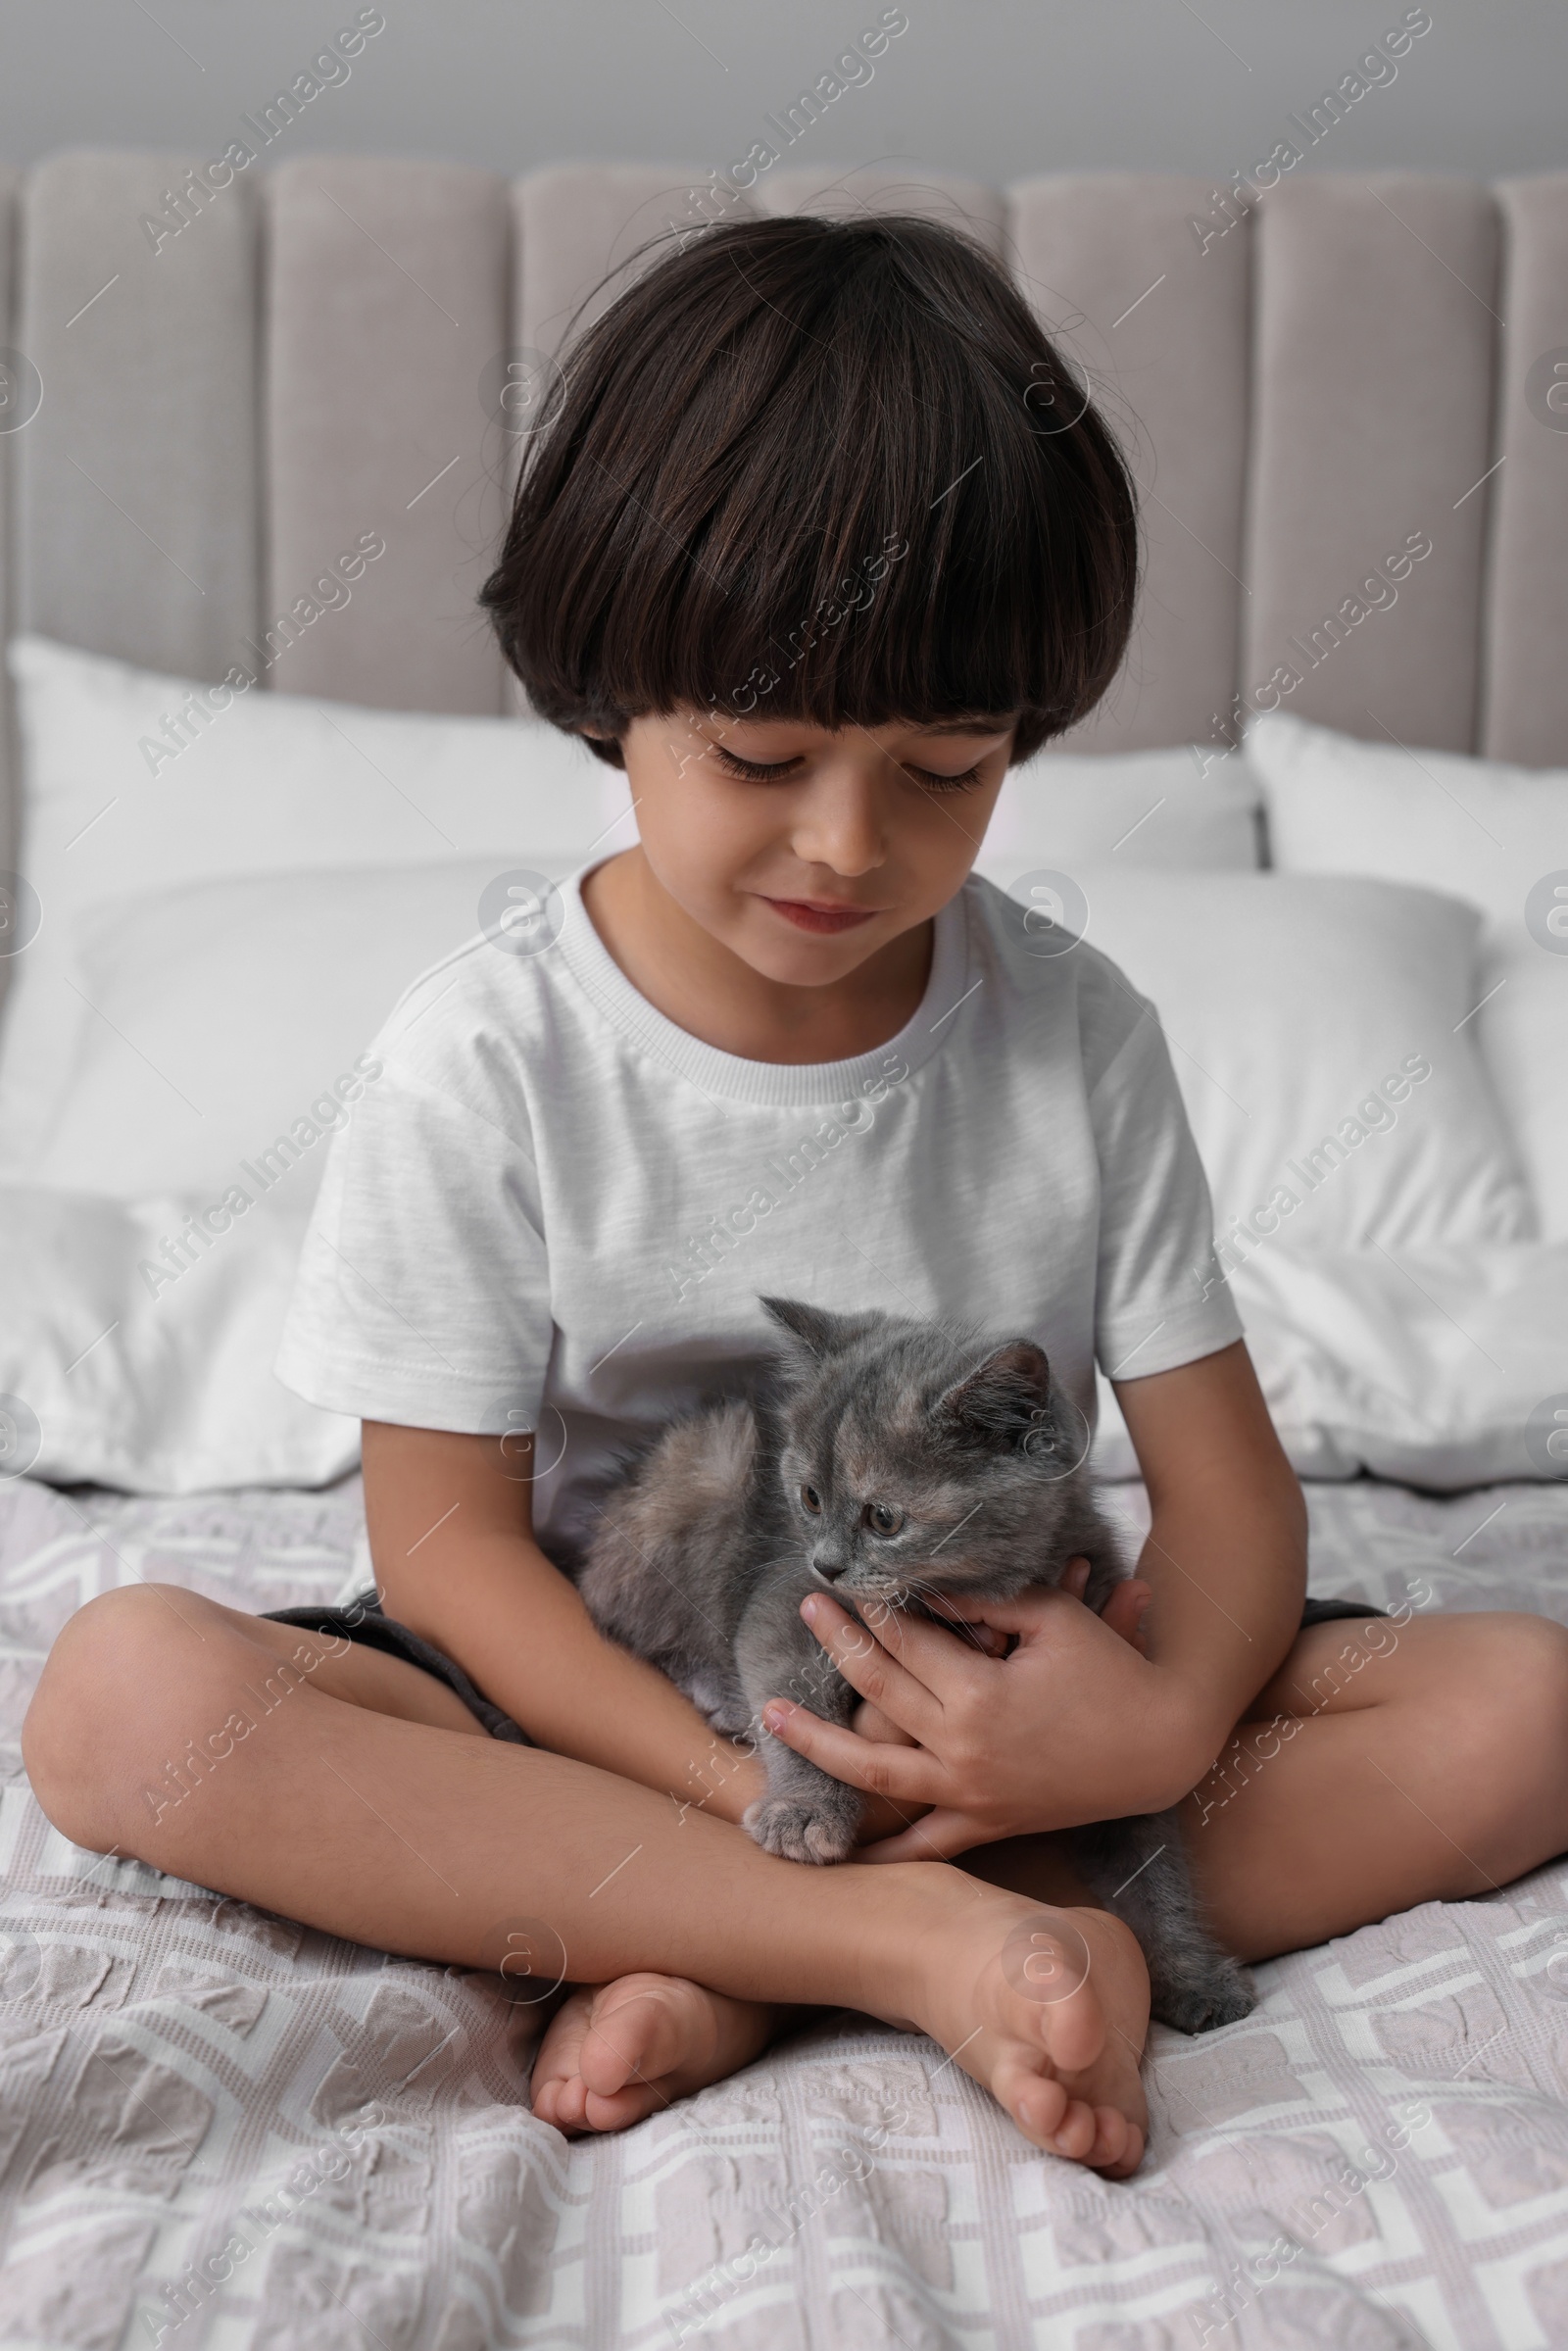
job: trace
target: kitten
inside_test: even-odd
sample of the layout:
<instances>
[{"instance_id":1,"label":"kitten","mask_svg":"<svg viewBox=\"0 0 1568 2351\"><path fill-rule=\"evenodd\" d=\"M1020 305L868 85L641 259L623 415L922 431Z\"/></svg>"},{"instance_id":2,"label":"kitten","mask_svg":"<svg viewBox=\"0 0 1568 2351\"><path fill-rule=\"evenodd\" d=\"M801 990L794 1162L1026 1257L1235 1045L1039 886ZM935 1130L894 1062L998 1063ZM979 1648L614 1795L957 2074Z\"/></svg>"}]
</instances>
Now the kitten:
<instances>
[{"instance_id":1,"label":"kitten","mask_svg":"<svg viewBox=\"0 0 1568 2351\"><path fill-rule=\"evenodd\" d=\"M751 1396L702 1407L675 1420L601 1481L598 1525L583 1556L564 1561L601 1630L670 1676L721 1734L756 1740L766 1762L767 1792L746 1812L745 1827L767 1851L802 1862L833 1863L852 1853L863 1798L760 1730L760 1709L771 1696L793 1697L829 1721L848 1723L858 1699L798 1614L807 1592L828 1588L847 1608L889 1602L939 1617L945 1592L1000 1599L1057 1581L1073 1556L1091 1561L1085 1603L1098 1610L1124 1570L1078 1455L1074 1413L1053 1385L1044 1351L1023 1338L990 1347L974 1334L872 1311L840 1315L778 1298L760 1301L789 1337L783 1354ZM1073 1859L1090 1887L1137 1933L1151 1970L1154 2015L1186 2032L1200 2032L1250 2014L1256 1996L1243 1968L1215 1945L1200 1921L1173 1812L1087 1826L1072 1833Z\"/></svg>"}]
</instances>

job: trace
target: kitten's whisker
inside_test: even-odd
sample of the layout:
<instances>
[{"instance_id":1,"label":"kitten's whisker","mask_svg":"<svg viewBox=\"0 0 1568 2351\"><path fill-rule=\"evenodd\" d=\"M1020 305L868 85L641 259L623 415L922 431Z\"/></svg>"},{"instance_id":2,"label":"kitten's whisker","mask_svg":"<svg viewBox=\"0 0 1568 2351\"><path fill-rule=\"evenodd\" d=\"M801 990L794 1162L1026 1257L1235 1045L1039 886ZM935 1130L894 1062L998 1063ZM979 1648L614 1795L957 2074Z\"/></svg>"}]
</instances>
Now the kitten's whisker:
<instances>
[{"instance_id":1,"label":"kitten's whisker","mask_svg":"<svg viewBox=\"0 0 1568 2351\"><path fill-rule=\"evenodd\" d=\"M903 1598L920 1598L934 1618L956 1632L985 1654L985 1645L969 1621L951 1612L951 1596L925 1579L906 1574L901 1587ZM890 1596L888 1604L896 1609L902 1600Z\"/></svg>"}]
</instances>

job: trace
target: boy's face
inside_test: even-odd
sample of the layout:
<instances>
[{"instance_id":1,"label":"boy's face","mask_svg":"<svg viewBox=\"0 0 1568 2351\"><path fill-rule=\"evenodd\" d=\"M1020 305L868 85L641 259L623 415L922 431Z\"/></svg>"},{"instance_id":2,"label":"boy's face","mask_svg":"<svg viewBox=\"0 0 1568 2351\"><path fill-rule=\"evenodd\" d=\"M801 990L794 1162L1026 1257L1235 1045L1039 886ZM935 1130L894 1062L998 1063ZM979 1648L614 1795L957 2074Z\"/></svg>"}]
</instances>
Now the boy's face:
<instances>
[{"instance_id":1,"label":"boy's face","mask_svg":"<svg viewBox=\"0 0 1568 2351\"><path fill-rule=\"evenodd\" d=\"M894 939L929 918L957 892L975 859L1006 769L1016 720L980 718L922 726L899 723L832 732L804 721L681 711L635 718L620 739L645 858L659 884L694 921L763 976L785 984L818 986L843 978Z\"/></svg>"}]
</instances>

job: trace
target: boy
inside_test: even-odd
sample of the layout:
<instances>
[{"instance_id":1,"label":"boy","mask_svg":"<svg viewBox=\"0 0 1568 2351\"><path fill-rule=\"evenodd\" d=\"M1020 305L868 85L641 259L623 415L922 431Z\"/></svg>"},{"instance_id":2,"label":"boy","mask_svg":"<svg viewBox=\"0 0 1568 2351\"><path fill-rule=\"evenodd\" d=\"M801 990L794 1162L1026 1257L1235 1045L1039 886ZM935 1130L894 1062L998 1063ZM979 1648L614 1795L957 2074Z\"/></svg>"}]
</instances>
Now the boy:
<instances>
[{"instance_id":1,"label":"boy","mask_svg":"<svg viewBox=\"0 0 1568 2351\"><path fill-rule=\"evenodd\" d=\"M278 1369L316 1402L361 1414L375 1595L354 1610L250 1618L174 1591L123 1590L82 1609L56 1643L26 1732L38 1798L64 1832L377 1946L581 1986L553 2021L533 2073L535 2111L565 2129L615 2129L755 2055L792 2003L843 2003L932 2032L1042 2147L1122 2177L1141 2159L1147 1978L1132 1935L1071 1882L1051 1831L1182 1801L1232 1739L1264 1764L1235 1805L1187 1807L1193 1867L1220 1935L1252 1958L1513 1877L1568 1842L1568 1636L1538 1619L1473 1616L1409 1625L1322 1708L1309 1684L1342 1636L1303 1622L1305 1510L1253 1379L1228 1291L1201 1278L1212 1240L1207 1193L1153 1013L1089 944L1044 956L1019 908L968 873L1006 768L1094 706L1124 653L1137 564L1131 486L1098 415L1040 400L1061 364L1011 286L961 238L916 221L730 223L649 271L574 348L560 407L529 450L487 609L535 708L627 770L639 835L415 983L376 1041L385 1076L334 1145ZM770 1343L759 1293L965 1318L1038 1339L1090 1429L1096 1357L1115 1382L1153 1506L1139 1578L1102 1621L1061 1591L990 1611L992 1655L911 1620L859 1629L825 1594L806 1607L867 1703L857 1739L782 1704L763 1726L872 1791L873 1859L816 1871L764 1856L735 1827L760 1777L659 1674L601 1639L554 1559L583 1534L590 1477L617 1443L737 1378ZM186 1754L193 1786L177 1803L153 1791L165 1755ZM272 1670L289 1701L255 1721L243 1692Z\"/></svg>"}]
</instances>

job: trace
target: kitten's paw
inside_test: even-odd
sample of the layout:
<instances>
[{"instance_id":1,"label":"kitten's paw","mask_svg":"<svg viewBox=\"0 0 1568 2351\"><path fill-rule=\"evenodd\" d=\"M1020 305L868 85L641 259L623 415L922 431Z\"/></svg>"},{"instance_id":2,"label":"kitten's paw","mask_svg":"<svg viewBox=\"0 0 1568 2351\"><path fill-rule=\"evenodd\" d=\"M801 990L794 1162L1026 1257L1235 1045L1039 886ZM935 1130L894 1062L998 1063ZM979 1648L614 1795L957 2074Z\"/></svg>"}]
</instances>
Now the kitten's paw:
<instances>
[{"instance_id":1,"label":"kitten's paw","mask_svg":"<svg viewBox=\"0 0 1568 2351\"><path fill-rule=\"evenodd\" d=\"M756 1753L759 1749L761 1736L758 1715L743 1698L729 1698L711 1714L710 1725L717 1736L739 1743L744 1742L748 1752Z\"/></svg>"},{"instance_id":2,"label":"kitten's paw","mask_svg":"<svg viewBox=\"0 0 1568 2351\"><path fill-rule=\"evenodd\" d=\"M1206 2033L1243 2020L1257 2006L1258 1994L1249 1974L1236 1960L1221 1955L1200 1976L1178 1984L1163 1984L1155 1987L1152 2008L1157 2019L1188 2034Z\"/></svg>"},{"instance_id":3,"label":"kitten's paw","mask_svg":"<svg viewBox=\"0 0 1568 2351\"><path fill-rule=\"evenodd\" d=\"M827 1864L844 1860L854 1846L854 1824L836 1821L797 1798L771 1797L755 1801L745 1812L742 1825L758 1843L772 1854L803 1863Z\"/></svg>"}]
</instances>

